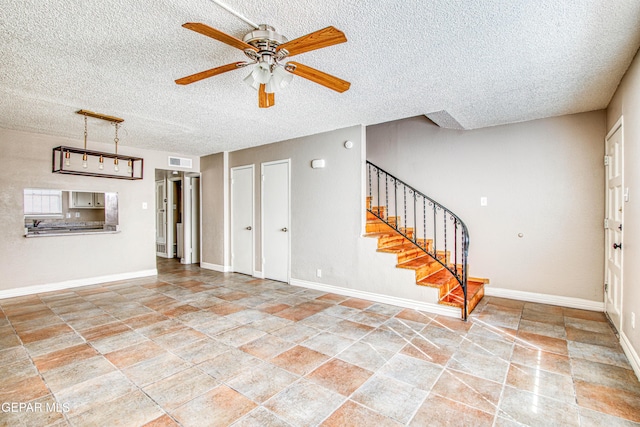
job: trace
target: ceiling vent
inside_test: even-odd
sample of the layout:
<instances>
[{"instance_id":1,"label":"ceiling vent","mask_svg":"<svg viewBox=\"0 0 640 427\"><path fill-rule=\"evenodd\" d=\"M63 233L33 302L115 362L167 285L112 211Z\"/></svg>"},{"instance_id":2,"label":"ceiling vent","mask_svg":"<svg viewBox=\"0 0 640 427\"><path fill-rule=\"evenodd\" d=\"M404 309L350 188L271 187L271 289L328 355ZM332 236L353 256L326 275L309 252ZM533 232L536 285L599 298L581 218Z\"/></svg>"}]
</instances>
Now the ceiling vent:
<instances>
[{"instance_id":1,"label":"ceiling vent","mask_svg":"<svg viewBox=\"0 0 640 427\"><path fill-rule=\"evenodd\" d=\"M425 114L426 117L441 128L461 130L464 130L464 127L445 110L441 110L439 111L433 112Z\"/></svg>"},{"instance_id":2,"label":"ceiling vent","mask_svg":"<svg viewBox=\"0 0 640 427\"><path fill-rule=\"evenodd\" d=\"M192 167L192 159L175 157L169 156L168 159L168 165L171 167L176 167L187 168L191 169Z\"/></svg>"}]
</instances>

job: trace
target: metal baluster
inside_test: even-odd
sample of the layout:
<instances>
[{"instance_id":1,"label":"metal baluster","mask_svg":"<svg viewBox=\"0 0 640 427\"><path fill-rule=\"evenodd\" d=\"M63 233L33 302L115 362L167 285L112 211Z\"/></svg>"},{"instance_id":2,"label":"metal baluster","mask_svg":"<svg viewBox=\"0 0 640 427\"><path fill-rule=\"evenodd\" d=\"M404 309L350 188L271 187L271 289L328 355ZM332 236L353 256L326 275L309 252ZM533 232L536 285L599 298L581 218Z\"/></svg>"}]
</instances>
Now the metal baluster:
<instances>
[{"instance_id":1,"label":"metal baluster","mask_svg":"<svg viewBox=\"0 0 640 427\"><path fill-rule=\"evenodd\" d=\"M388 174L385 174L385 211L386 217L388 220L389 215L388 214Z\"/></svg>"},{"instance_id":2,"label":"metal baluster","mask_svg":"<svg viewBox=\"0 0 640 427\"><path fill-rule=\"evenodd\" d=\"M377 206L379 206L380 196L379 191L380 193L380 175L381 171L382 170L378 169L377 176L377 201L376 199ZM372 208L373 210L373 205Z\"/></svg>"},{"instance_id":3,"label":"metal baluster","mask_svg":"<svg viewBox=\"0 0 640 427\"><path fill-rule=\"evenodd\" d=\"M407 228L406 230L407 223L406 218L407 220L407 207L406 192L407 188L406 185L403 184L404 202L404 219L403 223L405 228L405 236L408 232Z\"/></svg>"},{"instance_id":4,"label":"metal baluster","mask_svg":"<svg viewBox=\"0 0 640 427\"><path fill-rule=\"evenodd\" d=\"M398 185L397 180L398 179L394 178L394 216L398 217L397 216L397 187ZM398 228L397 221L395 226L396 230Z\"/></svg>"},{"instance_id":5,"label":"metal baluster","mask_svg":"<svg viewBox=\"0 0 640 427\"><path fill-rule=\"evenodd\" d=\"M456 274L456 276L459 276L458 269L457 271L458 249L458 244L457 240L458 236L458 222L457 222L454 217L453 222L454 220L454 267Z\"/></svg>"},{"instance_id":6,"label":"metal baluster","mask_svg":"<svg viewBox=\"0 0 640 427\"><path fill-rule=\"evenodd\" d=\"M434 257L437 253L437 220L436 222L437 215L436 206L435 202L431 202L433 203L433 234L434 238L433 245L433 251Z\"/></svg>"},{"instance_id":7,"label":"metal baluster","mask_svg":"<svg viewBox=\"0 0 640 427\"><path fill-rule=\"evenodd\" d=\"M443 210L444 234L444 246L445 264L446 264L447 244L447 210L445 209Z\"/></svg>"},{"instance_id":8,"label":"metal baluster","mask_svg":"<svg viewBox=\"0 0 640 427\"><path fill-rule=\"evenodd\" d=\"M427 250L427 246L426 221L426 199L427 198L423 197L423 227L424 247L425 251Z\"/></svg>"},{"instance_id":9,"label":"metal baluster","mask_svg":"<svg viewBox=\"0 0 640 427\"><path fill-rule=\"evenodd\" d=\"M372 206L372 187L371 172L372 166L373 165L369 164L368 170L368 174L369 200L370 200L369 211Z\"/></svg>"},{"instance_id":10,"label":"metal baluster","mask_svg":"<svg viewBox=\"0 0 640 427\"><path fill-rule=\"evenodd\" d=\"M416 199L417 195L415 191L413 193L414 204L413 206L414 226L414 232L413 239L414 243L417 242L418 236L417 230L417 226L416 203Z\"/></svg>"}]
</instances>

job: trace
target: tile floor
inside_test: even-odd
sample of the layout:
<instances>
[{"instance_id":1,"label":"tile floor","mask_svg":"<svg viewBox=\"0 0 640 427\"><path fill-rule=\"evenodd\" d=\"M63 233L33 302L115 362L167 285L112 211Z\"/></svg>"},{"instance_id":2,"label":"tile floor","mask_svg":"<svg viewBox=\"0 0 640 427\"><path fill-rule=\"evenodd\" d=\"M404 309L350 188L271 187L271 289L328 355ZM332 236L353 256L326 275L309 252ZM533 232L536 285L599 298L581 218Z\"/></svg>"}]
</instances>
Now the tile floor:
<instances>
[{"instance_id":1,"label":"tile floor","mask_svg":"<svg viewBox=\"0 0 640 427\"><path fill-rule=\"evenodd\" d=\"M236 274L223 274L160 259L159 276L0 300L0 425L7 426L176 426L400 426L462 425L469 426L640 426L640 385L603 314L532 303L486 297L467 322Z\"/></svg>"}]
</instances>

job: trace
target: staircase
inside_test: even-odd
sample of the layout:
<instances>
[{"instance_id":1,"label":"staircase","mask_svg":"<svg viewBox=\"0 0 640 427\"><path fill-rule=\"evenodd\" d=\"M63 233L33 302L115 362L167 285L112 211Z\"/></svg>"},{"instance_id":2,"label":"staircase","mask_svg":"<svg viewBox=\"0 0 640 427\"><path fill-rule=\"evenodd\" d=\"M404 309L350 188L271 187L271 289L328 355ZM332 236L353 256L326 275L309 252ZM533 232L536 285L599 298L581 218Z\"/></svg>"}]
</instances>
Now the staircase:
<instances>
[{"instance_id":1,"label":"staircase","mask_svg":"<svg viewBox=\"0 0 640 427\"><path fill-rule=\"evenodd\" d=\"M366 237L378 238L377 252L395 254L397 258L397 268L415 270L416 285L438 288L439 294L439 303L460 308L462 320L466 320L468 315L477 305L484 295L484 286L489 279L472 278L468 277L468 253L469 241L467 227L458 217L446 208L368 161L368 183Z\"/></svg>"}]
</instances>

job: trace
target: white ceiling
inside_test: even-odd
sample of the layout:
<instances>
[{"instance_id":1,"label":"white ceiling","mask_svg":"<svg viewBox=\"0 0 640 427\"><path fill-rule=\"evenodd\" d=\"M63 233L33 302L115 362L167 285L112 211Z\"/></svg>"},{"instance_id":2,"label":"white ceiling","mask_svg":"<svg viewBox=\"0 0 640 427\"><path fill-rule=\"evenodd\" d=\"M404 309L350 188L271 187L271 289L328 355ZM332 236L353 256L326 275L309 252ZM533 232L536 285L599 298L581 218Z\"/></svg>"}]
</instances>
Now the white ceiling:
<instances>
[{"instance_id":1,"label":"white ceiling","mask_svg":"<svg viewBox=\"0 0 640 427\"><path fill-rule=\"evenodd\" d=\"M254 22L272 25L290 40L333 24L345 33L349 42L296 56L295 60L352 82L350 91L340 94L298 77L282 92L277 94L275 108L258 109L256 92L241 81L249 71L236 70L186 86L175 85L174 79L246 58L240 50L181 27L184 22L201 22L241 39L252 27L208 0L100 0L80 1L4 0L0 13L0 127L82 139L83 119L74 112L81 108L125 119L120 137L122 145L199 155L238 149L359 124L367 125L444 110L466 129L470 129L605 108L640 44L640 0L379 0L366 2L361 0L224 0L226 4ZM112 142L113 128L94 119L89 125L89 140Z\"/></svg>"}]
</instances>

